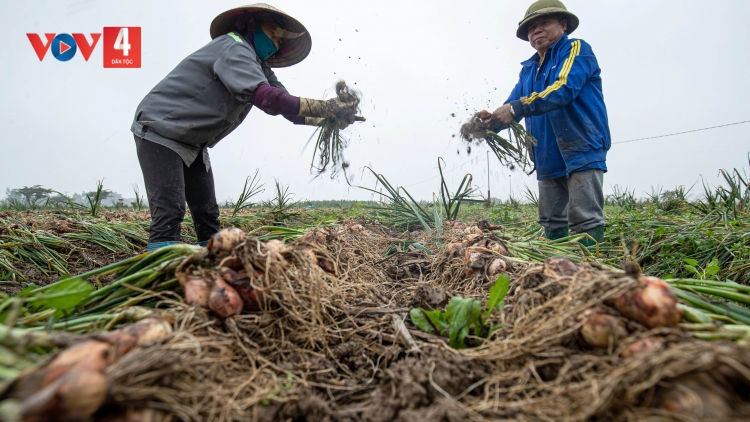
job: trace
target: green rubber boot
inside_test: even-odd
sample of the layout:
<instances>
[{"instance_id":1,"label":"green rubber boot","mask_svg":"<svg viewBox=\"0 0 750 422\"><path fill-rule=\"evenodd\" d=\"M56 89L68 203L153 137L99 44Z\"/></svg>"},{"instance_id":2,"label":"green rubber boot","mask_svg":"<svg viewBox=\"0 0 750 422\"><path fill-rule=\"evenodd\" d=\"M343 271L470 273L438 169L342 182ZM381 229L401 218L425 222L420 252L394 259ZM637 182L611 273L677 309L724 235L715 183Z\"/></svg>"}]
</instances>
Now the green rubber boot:
<instances>
[{"instance_id":1,"label":"green rubber boot","mask_svg":"<svg viewBox=\"0 0 750 422\"><path fill-rule=\"evenodd\" d=\"M586 238L579 241L583 246L590 247L596 246L596 244L601 243L604 237L605 229L605 225L600 226L596 227L585 232L587 234L596 241Z\"/></svg>"},{"instance_id":2,"label":"green rubber boot","mask_svg":"<svg viewBox=\"0 0 750 422\"><path fill-rule=\"evenodd\" d=\"M565 227L553 230L550 230L544 229L544 237L550 240L555 240L569 236L569 231L568 227Z\"/></svg>"}]
</instances>

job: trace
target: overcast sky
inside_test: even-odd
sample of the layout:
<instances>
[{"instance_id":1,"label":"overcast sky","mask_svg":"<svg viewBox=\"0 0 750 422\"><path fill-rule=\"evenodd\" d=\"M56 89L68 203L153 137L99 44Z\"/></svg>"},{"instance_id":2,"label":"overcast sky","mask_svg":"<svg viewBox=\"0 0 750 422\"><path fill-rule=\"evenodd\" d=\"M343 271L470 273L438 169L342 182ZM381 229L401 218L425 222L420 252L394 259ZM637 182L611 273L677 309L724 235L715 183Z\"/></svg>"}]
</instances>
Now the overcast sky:
<instances>
[{"instance_id":1,"label":"overcast sky","mask_svg":"<svg viewBox=\"0 0 750 422\"><path fill-rule=\"evenodd\" d=\"M455 187L465 173L472 173L477 186L487 190L487 165L485 149L475 147L469 157L456 132L474 111L500 107L519 77L520 63L535 53L529 44L514 37L517 25L531 1L372 1L282 0L272 3L301 21L312 34L312 53L301 64L275 71L292 95L314 98L330 97L333 84L341 77L364 93L363 113L369 120L346 130L352 144L347 151L355 184L373 187L376 179L362 172L369 165L395 184L406 186L414 196L426 199L439 189L436 165L439 156L447 161L449 185ZM218 13L241 4L235 1L80 0L4 1L0 22L0 115L2 152L0 156L0 186L1 190L36 184L70 193L93 189L97 179L105 178L105 187L130 197L133 182L144 188L130 127L135 108L145 94L185 57L210 41L209 24ZM599 59L613 143L741 121L750 119L750 24L750 2L743 0L692 1L680 0L568 0L564 2L580 19L580 26L573 36L588 41ZM219 201L238 195L246 176L258 169L268 187L277 177L302 199L369 199L371 194L327 177L312 180L309 170L313 150L302 150L313 131L254 109L239 128L210 151ZM640 197L653 186L697 185L693 193L700 192L700 178L716 184L719 168L749 168L750 123L685 135L614 145L609 152L605 179L606 193L615 185L631 187ZM142 30L142 69L103 69L101 40L87 63L79 52L70 62L59 62L50 54L40 63L25 33L101 33L104 26L140 26ZM536 179L504 168L491 156L490 177L493 197L507 198L512 186L517 197L525 184L536 189Z\"/></svg>"}]
</instances>

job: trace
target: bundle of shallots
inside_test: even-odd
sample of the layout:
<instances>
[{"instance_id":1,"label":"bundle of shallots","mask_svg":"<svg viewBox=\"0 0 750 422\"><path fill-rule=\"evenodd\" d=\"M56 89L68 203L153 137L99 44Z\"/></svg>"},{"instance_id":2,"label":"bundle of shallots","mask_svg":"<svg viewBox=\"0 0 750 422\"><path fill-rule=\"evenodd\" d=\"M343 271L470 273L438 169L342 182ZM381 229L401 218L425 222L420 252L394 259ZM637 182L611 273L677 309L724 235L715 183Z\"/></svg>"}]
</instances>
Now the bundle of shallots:
<instances>
[{"instance_id":1,"label":"bundle of shallots","mask_svg":"<svg viewBox=\"0 0 750 422\"><path fill-rule=\"evenodd\" d=\"M476 113L469 122L465 123L461 128L460 133L463 140L467 145L467 153L471 154L471 145L485 142L503 165L512 169L519 165L525 172L527 167L533 167L533 152L532 148L537 145L537 140L525 130L523 126L516 122L512 122L508 128L508 140L489 129L487 125L480 117L480 113Z\"/></svg>"}]
</instances>

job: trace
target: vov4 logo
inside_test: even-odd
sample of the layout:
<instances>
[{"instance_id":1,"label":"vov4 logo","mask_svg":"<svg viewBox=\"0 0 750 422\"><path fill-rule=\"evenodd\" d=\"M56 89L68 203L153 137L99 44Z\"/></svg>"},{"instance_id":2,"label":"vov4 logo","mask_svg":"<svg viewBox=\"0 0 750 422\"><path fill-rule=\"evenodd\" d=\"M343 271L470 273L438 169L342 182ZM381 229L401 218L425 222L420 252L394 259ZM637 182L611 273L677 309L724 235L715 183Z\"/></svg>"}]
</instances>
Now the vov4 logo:
<instances>
[{"instance_id":1,"label":"vov4 logo","mask_svg":"<svg viewBox=\"0 0 750 422\"><path fill-rule=\"evenodd\" d=\"M103 27L103 68L141 68L141 27ZM93 51L102 37L102 33L90 33L91 42L83 33L62 34L45 33L46 43L39 34L27 33L28 38L40 61L44 60L47 52L51 50L52 56L59 61L65 62L74 58L79 50L84 60L88 61Z\"/></svg>"}]
</instances>

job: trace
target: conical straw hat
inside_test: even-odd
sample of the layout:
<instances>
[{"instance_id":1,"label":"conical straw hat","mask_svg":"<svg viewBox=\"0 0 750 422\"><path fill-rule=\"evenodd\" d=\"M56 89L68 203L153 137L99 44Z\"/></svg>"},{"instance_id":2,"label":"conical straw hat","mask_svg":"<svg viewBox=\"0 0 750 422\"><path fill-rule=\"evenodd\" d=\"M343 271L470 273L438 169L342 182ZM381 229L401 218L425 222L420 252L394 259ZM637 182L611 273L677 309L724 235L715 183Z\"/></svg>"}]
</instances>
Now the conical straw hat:
<instances>
[{"instance_id":1,"label":"conical straw hat","mask_svg":"<svg viewBox=\"0 0 750 422\"><path fill-rule=\"evenodd\" d=\"M312 43L310 34L299 21L282 11L270 5L263 3L257 3L231 9L220 14L211 22L210 33L212 39L224 34L237 30L235 23L252 17L259 21L270 21L275 23L285 30L296 33L304 33L300 37L292 38L286 38L277 53L267 59L269 65L276 68L292 66L304 60L310 52Z\"/></svg>"}]
</instances>

